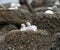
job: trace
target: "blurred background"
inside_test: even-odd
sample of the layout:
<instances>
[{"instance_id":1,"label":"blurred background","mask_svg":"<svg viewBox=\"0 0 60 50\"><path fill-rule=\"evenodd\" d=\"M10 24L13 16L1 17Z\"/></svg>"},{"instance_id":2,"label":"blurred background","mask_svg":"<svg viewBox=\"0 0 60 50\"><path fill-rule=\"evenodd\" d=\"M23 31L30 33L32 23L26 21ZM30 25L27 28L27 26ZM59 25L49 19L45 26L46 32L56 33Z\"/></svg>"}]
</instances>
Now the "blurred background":
<instances>
[{"instance_id":1,"label":"blurred background","mask_svg":"<svg viewBox=\"0 0 60 50\"><path fill-rule=\"evenodd\" d=\"M8 4L14 2L15 3L19 3L19 0L0 0L0 4Z\"/></svg>"}]
</instances>

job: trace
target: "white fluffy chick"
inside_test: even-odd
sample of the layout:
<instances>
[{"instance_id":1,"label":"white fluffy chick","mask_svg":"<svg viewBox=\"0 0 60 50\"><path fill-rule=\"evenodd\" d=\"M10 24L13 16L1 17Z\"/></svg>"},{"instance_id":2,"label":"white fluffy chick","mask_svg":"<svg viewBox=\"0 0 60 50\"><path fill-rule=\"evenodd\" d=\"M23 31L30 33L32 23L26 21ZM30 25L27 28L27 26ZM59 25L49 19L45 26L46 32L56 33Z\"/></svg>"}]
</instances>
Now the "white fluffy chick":
<instances>
[{"instance_id":1,"label":"white fluffy chick","mask_svg":"<svg viewBox=\"0 0 60 50\"><path fill-rule=\"evenodd\" d=\"M11 7L7 9L12 10L14 10L19 9L17 8L22 6L18 3L11 3L10 6Z\"/></svg>"},{"instance_id":2,"label":"white fluffy chick","mask_svg":"<svg viewBox=\"0 0 60 50\"><path fill-rule=\"evenodd\" d=\"M11 5L9 6L14 7L20 7L22 6L18 3L11 3Z\"/></svg>"},{"instance_id":3,"label":"white fluffy chick","mask_svg":"<svg viewBox=\"0 0 60 50\"><path fill-rule=\"evenodd\" d=\"M20 31L26 31L26 25L25 24L21 24L21 28Z\"/></svg>"},{"instance_id":4,"label":"white fluffy chick","mask_svg":"<svg viewBox=\"0 0 60 50\"><path fill-rule=\"evenodd\" d=\"M27 28L28 30L33 31L37 31L37 26L33 25L32 26L30 22L26 22Z\"/></svg>"},{"instance_id":5,"label":"white fluffy chick","mask_svg":"<svg viewBox=\"0 0 60 50\"><path fill-rule=\"evenodd\" d=\"M7 9L11 10L15 10L19 8L18 7L17 8L15 3L11 3L10 6L11 7Z\"/></svg>"},{"instance_id":6,"label":"white fluffy chick","mask_svg":"<svg viewBox=\"0 0 60 50\"><path fill-rule=\"evenodd\" d=\"M45 14L53 14L55 13L51 10L47 10L46 9Z\"/></svg>"},{"instance_id":7,"label":"white fluffy chick","mask_svg":"<svg viewBox=\"0 0 60 50\"><path fill-rule=\"evenodd\" d=\"M11 10L15 10L19 8L17 7L13 7L15 8L11 7L7 9Z\"/></svg>"},{"instance_id":8,"label":"white fluffy chick","mask_svg":"<svg viewBox=\"0 0 60 50\"><path fill-rule=\"evenodd\" d=\"M14 5L17 7L21 7L21 4L17 3Z\"/></svg>"}]
</instances>

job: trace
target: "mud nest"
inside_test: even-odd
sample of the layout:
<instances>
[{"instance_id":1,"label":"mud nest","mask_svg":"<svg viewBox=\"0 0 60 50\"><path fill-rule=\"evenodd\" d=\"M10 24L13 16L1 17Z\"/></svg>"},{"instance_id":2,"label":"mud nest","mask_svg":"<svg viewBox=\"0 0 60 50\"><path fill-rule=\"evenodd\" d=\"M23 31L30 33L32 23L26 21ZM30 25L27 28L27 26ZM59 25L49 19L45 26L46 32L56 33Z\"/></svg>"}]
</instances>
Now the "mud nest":
<instances>
[{"instance_id":1,"label":"mud nest","mask_svg":"<svg viewBox=\"0 0 60 50\"><path fill-rule=\"evenodd\" d=\"M45 32L44 30L40 30L36 32L27 32L13 31L8 33L8 34L5 38L5 42L6 42L8 46L12 47L16 50L34 50L32 49L37 50L46 50L51 42L54 41L54 35L49 35L48 33L45 29ZM44 35L46 32L48 34ZM40 33L44 33L42 34Z\"/></svg>"},{"instance_id":2,"label":"mud nest","mask_svg":"<svg viewBox=\"0 0 60 50\"><path fill-rule=\"evenodd\" d=\"M50 14L39 14L41 13L38 14L35 16L33 18L32 24L34 24L40 29L45 29L49 32L53 33L60 32L60 14L48 15Z\"/></svg>"}]
</instances>

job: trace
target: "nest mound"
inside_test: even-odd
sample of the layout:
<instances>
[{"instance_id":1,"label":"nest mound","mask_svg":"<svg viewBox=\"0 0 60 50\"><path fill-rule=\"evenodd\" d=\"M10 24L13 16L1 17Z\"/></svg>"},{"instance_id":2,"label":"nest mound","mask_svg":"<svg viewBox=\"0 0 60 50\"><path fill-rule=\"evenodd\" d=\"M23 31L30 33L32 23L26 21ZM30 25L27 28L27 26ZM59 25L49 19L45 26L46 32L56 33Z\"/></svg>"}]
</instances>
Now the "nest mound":
<instances>
[{"instance_id":1,"label":"nest mound","mask_svg":"<svg viewBox=\"0 0 60 50\"><path fill-rule=\"evenodd\" d=\"M47 48L52 41L54 41L54 35L49 35L47 31L45 30L40 30L36 32L30 32L32 31L26 32L21 32L16 30L14 31L10 31L6 37L5 36L5 41L7 44L7 45L12 47L16 50L34 50L32 49L39 50L43 50L47 49ZM44 36L44 34L45 34L45 35Z\"/></svg>"},{"instance_id":2,"label":"nest mound","mask_svg":"<svg viewBox=\"0 0 60 50\"><path fill-rule=\"evenodd\" d=\"M32 24L34 24L40 29L45 29L50 32L53 33L60 32L60 14L57 13L52 15L50 14L45 14L41 13L43 14L40 13L38 14L34 17L33 18Z\"/></svg>"},{"instance_id":3,"label":"nest mound","mask_svg":"<svg viewBox=\"0 0 60 50\"><path fill-rule=\"evenodd\" d=\"M0 26L0 32L2 32L6 33L12 30L14 30L19 29L15 26L10 24L8 25L4 25Z\"/></svg>"},{"instance_id":4,"label":"nest mound","mask_svg":"<svg viewBox=\"0 0 60 50\"><path fill-rule=\"evenodd\" d=\"M31 19L31 14L28 10L21 8L18 9L20 10L11 11L5 10L1 11L0 9L0 24L10 24L8 23L15 24L19 24L23 23L27 21L30 21ZM18 23L18 21L19 21L19 22Z\"/></svg>"}]
</instances>

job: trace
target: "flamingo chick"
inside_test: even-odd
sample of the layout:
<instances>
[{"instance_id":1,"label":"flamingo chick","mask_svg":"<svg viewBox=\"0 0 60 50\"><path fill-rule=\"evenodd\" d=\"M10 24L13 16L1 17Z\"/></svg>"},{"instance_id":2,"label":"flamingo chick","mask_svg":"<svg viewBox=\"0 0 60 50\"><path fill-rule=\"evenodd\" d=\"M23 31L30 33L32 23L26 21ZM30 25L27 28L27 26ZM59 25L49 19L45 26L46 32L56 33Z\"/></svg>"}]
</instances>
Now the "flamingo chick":
<instances>
[{"instance_id":1,"label":"flamingo chick","mask_svg":"<svg viewBox=\"0 0 60 50\"><path fill-rule=\"evenodd\" d=\"M26 25L25 24L21 24L21 28L20 31L26 31Z\"/></svg>"},{"instance_id":2,"label":"flamingo chick","mask_svg":"<svg viewBox=\"0 0 60 50\"><path fill-rule=\"evenodd\" d=\"M37 31L37 26L33 25L32 26L30 22L26 22L27 28L28 30L33 31Z\"/></svg>"},{"instance_id":3,"label":"flamingo chick","mask_svg":"<svg viewBox=\"0 0 60 50\"><path fill-rule=\"evenodd\" d=\"M19 9L17 8L22 6L18 3L11 3L10 6L11 7L7 9L12 10L14 10Z\"/></svg>"},{"instance_id":4,"label":"flamingo chick","mask_svg":"<svg viewBox=\"0 0 60 50\"><path fill-rule=\"evenodd\" d=\"M46 14L54 14L54 12L50 10L46 10L45 13Z\"/></svg>"}]
</instances>

